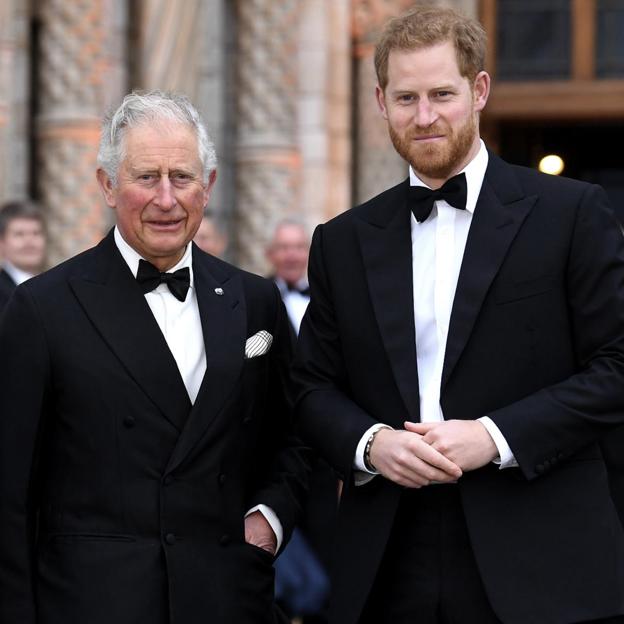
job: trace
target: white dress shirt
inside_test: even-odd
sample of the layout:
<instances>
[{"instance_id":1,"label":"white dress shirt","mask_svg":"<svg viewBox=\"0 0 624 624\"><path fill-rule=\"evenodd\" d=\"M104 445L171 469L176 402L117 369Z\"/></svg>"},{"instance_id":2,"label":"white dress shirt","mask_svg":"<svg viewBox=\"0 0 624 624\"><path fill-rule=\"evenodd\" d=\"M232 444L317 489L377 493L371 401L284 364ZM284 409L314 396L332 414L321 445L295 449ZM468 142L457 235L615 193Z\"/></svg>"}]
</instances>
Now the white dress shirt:
<instances>
[{"instance_id":1,"label":"white dress shirt","mask_svg":"<svg viewBox=\"0 0 624 624\"><path fill-rule=\"evenodd\" d=\"M16 285L19 285L35 276L34 274L23 271L7 260L5 260L3 266L4 269L9 275Z\"/></svg>"},{"instance_id":2,"label":"white dress shirt","mask_svg":"<svg viewBox=\"0 0 624 624\"><path fill-rule=\"evenodd\" d=\"M310 296L302 294L298 291L308 288L308 281L304 278L298 281L296 285L299 290L295 290L289 290L288 286L282 278L276 277L274 280L280 292L281 297L286 309L290 321L297 335L299 334L300 325L310 300Z\"/></svg>"},{"instance_id":3,"label":"white dress shirt","mask_svg":"<svg viewBox=\"0 0 624 624\"><path fill-rule=\"evenodd\" d=\"M169 348L175 360L190 399L194 405L206 370L206 356L196 291L194 284L192 261L192 245L188 244L181 260L167 272L173 272L181 268L188 267L190 272L190 288L184 301L179 301L170 291L166 284L161 284L154 290L145 294L145 298L161 330ZM143 259L123 238L117 227L115 227L114 238L116 245L135 278L138 272L139 260ZM247 512L246 516L255 511L260 511L269 523L277 538L277 549L280 548L283 538L283 529L277 516L271 508L265 505L258 505Z\"/></svg>"},{"instance_id":4,"label":"white dress shirt","mask_svg":"<svg viewBox=\"0 0 624 624\"><path fill-rule=\"evenodd\" d=\"M452 307L469 230L488 164L488 152L481 140L479 152L463 171L466 177L467 189L466 210L458 210L443 200L436 201L431 216L419 224L411 214L412 265L417 363L420 401L420 422L441 422L444 418L440 404L441 380ZM491 419L486 416L477 419L486 427L498 449L501 468L516 466L515 458L503 435ZM388 425L379 423L367 430L361 439L356 450L354 466L362 474L356 475L356 484L362 484L370 480L370 472L364 464L364 451L367 440L373 432ZM410 185L415 186L426 186L410 167Z\"/></svg>"}]
</instances>

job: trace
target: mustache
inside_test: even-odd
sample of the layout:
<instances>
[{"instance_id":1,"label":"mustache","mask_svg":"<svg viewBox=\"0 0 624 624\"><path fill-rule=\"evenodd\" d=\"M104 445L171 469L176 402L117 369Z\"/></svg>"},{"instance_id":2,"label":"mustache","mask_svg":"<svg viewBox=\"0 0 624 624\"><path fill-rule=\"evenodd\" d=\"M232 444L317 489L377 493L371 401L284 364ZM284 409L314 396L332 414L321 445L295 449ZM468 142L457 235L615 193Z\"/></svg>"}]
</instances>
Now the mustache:
<instances>
[{"instance_id":1,"label":"mustache","mask_svg":"<svg viewBox=\"0 0 624 624\"><path fill-rule=\"evenodd\" d=\"M422 138L427 138L435 136L439 136L444 134L448 134L447 130L441 127L435 126L430 126L425 128L417 127L412 128L407 134L407 139Z\"/></svg>"}]
</instances>

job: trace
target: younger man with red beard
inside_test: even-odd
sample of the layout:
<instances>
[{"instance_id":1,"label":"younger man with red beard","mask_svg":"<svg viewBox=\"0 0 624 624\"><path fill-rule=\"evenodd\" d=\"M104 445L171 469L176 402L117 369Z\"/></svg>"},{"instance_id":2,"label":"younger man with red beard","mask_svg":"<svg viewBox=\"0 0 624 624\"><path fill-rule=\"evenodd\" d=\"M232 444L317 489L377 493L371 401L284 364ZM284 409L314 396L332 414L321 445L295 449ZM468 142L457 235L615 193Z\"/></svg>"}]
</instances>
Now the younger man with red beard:
<instances>
[{"instance_id":1,"label":"younger man with red beard","mask_svg":"<svg viewBox=\"0 0 624 624\"><path fill-rule=\"evenodd\" d=\"M609 493L606 470L598 442L603 434L624 421L624 243L602 188L509 165L488 151L479 136L479 116L489 98L490 78L484 70L486 36L479 24L448 9L421 6L389 23L376 49L377 99L396 151L411 165L406 181L316 229L312 244L309 273L311 301L301 327L294 374L298 384L298 418L303 434L345 478L339 515L330 622L337 624L555 624L624 622L624 536Z\"/></svg>"}]
</instances>

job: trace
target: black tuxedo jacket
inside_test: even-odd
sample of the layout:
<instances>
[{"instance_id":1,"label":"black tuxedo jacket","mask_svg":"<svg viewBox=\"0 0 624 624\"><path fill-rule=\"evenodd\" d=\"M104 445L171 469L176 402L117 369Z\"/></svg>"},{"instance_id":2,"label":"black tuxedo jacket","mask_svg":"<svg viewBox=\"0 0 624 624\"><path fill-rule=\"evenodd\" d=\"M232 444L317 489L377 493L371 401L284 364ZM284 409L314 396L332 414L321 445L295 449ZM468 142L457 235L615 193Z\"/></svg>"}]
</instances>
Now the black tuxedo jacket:
<instances>
[{"instance_id":1,"label":"black tuxedo jacket","mask_svg":"<svg viewBox=\"0 0 624 624\"><path fill-rule=\"evenodd\" d=\"M16 287L16 284L6 270L0 268L0 315L6 305Z\"/></svg>"},{"instance_id":2,"label":"black tuxedo jacket","mask_svg":"<svg viewBox=\"0 0 624 624\"><path fill-rule=\"evenodd\" d=\"M492 154L469 233L453 305L441 385L441 405L446 419L475 419L488 414L504 434L520 466L500 471L494 464L463 475L459 483L470 538L490 602L501 621L514 624L564 624L624 613L624 538L608 488L607 472L597 440L616 423L624 422L624 244L601 188L512 166ZM297 416L303 435L347 478L339 514L331 622L353 624L360 615L390 533L401 488L380 477L363 486L353 486L352 467L357 443L368 428L379 421L401 429L405 420L420 420L413 305L411 250L410 219L405 182L318 228L313 239L309 269L312 300L301 328L294 372L298 388Z\"/></svg>"},{"instance_id":3,"label":"black tuxedo jacket","mask_svg":"<svg viewBox=\"0 0 624 624\"><path fill-rule=\"evenodd\" d=\"M133 276L115 246L111 233L100 245L17 288L0 326L0 621L4 624L182 624L275 622L272 607L273 573L271 555L244 542L243 514L255 504L264 502L275 510L288 537L294 523L305 474L302 454L289 437L292 428L290 404L285 392L291 348L285 314L277 289L268 281L235 268L193 247L193 267L208 367L196 403L192 405L170 350ZM244 360L245 340L262 329L275 336L269 354Z\"/></svg>"}]
</instances>

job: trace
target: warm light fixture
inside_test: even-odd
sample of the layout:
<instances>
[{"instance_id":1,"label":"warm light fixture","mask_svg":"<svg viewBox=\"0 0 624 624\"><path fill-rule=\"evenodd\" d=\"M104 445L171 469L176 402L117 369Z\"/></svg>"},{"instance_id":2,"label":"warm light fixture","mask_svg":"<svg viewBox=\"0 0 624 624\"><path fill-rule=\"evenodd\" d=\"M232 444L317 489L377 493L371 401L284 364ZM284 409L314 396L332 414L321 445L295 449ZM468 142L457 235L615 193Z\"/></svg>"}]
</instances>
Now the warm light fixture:
<instances>
[{"instance_id":1,"label":"warm light fixture","mask_svg":"<svg viewBox=\"0 0 624 624\"><path fill-rule=\"evenodd\" d=\"M565 164L563 160L559 155L554 154L550 154L543 157L540 161L538 167L541 172L546 173L552 175L559 175L563 171Z\"/></svg>"}]
</instances>

